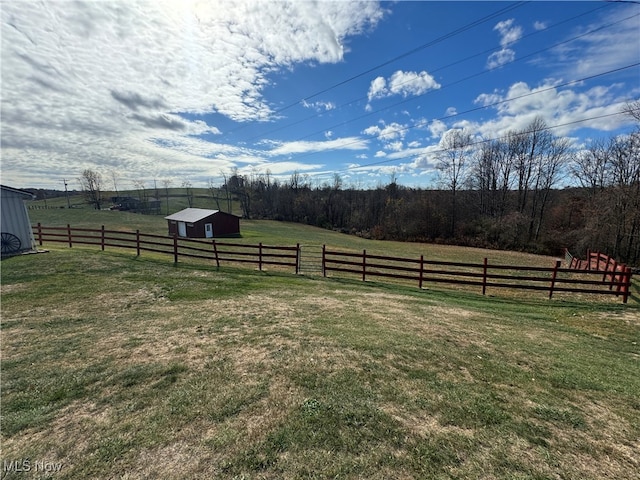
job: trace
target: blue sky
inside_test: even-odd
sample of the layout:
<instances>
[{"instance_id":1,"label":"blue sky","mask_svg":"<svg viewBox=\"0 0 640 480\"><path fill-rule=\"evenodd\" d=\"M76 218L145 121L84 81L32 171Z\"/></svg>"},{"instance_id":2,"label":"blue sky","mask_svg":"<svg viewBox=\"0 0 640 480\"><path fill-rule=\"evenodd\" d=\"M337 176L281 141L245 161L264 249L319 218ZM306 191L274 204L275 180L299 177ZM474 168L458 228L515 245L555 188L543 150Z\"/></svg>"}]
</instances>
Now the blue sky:
<instances>
[{"instance_id":1,"label":"blue sky","mask_svg":"<svg viewBox=\"0 0 640 480\"><path fill-rule=\"evenodd\" d=\"M2 3L2 183L17 187L63 188L63 178L73 185L86 167L103 173L105 187L132 188L137 183L169 182L176 187L187 181L197 187L222 183L222 176L236 170L243 175L267 174L286 181L295 171L316 187L340 174L344 185L365 188L387 184L393 176L403 185L430 188L437 184L436 157L442 135L452 128L465 128L478 139L498 138L511 130L523 129L538 115L578 151L592 140L628 132L634 126L629 118L619 114L625 103L640 98L640 4L625 2L388 2L166 1L146 2L132 1L52 2L11 1Z\"/></svg>"}]
</instances>

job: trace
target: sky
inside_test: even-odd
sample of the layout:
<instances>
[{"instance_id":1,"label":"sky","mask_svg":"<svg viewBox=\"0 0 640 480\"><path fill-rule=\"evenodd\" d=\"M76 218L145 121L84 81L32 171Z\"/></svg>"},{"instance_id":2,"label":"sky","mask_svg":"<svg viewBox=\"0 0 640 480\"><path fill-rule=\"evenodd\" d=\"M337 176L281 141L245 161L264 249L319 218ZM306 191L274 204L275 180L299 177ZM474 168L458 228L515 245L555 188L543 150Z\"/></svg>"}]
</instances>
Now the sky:
<instances>
[{"instance_id":1,"label":"sky","mask_svg":"<svg viewBox=\"0 0 640 480\"><path fill-rule=\"evenodd\" d=\"M305 1L93 0L88 2L1 0L1 183L12 187L64 189L64 180L73 190L85 168L100 172L105 189L130 189L137 185L221 185L226 174L263 175L286 182L295 172L314 187L332 183L338 174L344 187L369 188L387 184L393 180L408 187L433 188L437 183L436 161L444 133L463 128L478 140L500 138L510 131L522 129L540 116L555 135L568 138L578 151L592 141L630 132L634 125L631 118L620 113L626 103L640 98L640 4L636 2L533 2Z\"/></svg>"}]
</instances>

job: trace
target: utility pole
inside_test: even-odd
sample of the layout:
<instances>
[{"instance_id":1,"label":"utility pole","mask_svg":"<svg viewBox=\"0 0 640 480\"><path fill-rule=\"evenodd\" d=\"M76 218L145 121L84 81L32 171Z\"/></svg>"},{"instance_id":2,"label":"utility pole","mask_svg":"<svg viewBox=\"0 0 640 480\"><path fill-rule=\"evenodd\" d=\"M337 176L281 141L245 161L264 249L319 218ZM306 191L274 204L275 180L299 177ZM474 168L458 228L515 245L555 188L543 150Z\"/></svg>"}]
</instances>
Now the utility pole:
<instances>
[{"instance_id":1,"label":"utility pole","mask_svg":"<svg viewBox=\"0 0 640 480\"><path fill-rule=\"evenodd\" d=\"M65 188L65 194L67 201L67 205L70 210L71 206L70 208L70 203L67 186L68 185L66 179L63 179L64 184Z\"/></svg>"}]
</instances>

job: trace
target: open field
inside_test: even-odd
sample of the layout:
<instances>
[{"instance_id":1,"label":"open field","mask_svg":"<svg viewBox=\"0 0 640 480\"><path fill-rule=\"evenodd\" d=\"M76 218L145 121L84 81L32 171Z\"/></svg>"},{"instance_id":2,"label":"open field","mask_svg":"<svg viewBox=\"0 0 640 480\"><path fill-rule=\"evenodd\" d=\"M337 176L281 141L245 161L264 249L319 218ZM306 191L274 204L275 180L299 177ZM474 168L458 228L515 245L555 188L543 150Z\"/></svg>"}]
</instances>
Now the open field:
<instances>
[{"instance_id":1,"label":"open field","mask_svg":"<svg viewBox=\"0 0 640 480\"><path fill-rule=\"evenodd\" d=\"M295 244L320 246L324 244L333 248L361 251L365 249L371 254L388 254L417 257L423 254L430 260L445 260L467 262L480 262L487 255L492 263L543 266L552 266L555 258L518 252L500 251L444 245L371 240L315 227L292 223L266 220L249 220L241 219L241 238L233 239L234 242L256 244L260 242L273 245L295 245ZM40 223L45 226L64 226L69 224L73 227L98 228L103 224L108 229L134 231L138 228L142 233L166 235L168 231L167 222L162 215L144 215L134 213L83 208L83 209L30 210L29 214L32 224Z\"/></svg>"},{"instance_id":2,"label":"open field","mask_svg":"<svg viewBox=\"0 0 640 480\"><path fill-rule=\"evenodd\" d=\"M2 442L3 478L36 478L36 466L60 467L54 478L463 478L570 479L639 478L640 420L640 310L636 299L624 306L618 302L548 301L537 295L516 299L442 290L432 290L241 269L173 264L165 258L56 246L48 253L2 260ZM277 242L296 231L287 243L310 242L404 254L415 249L441 257L475 255L474 249L376 242L275 222L243 222L243 242ZM29 458L31 473L17 473L14 462ZM100 226L112 212L98 212L90 226ZM36 218L32 210L32 221L50 225L55 219ZM58 219L75 225L81 219ZM165 221L156 219L160 231Z\"/></svg>"}]
</instances>

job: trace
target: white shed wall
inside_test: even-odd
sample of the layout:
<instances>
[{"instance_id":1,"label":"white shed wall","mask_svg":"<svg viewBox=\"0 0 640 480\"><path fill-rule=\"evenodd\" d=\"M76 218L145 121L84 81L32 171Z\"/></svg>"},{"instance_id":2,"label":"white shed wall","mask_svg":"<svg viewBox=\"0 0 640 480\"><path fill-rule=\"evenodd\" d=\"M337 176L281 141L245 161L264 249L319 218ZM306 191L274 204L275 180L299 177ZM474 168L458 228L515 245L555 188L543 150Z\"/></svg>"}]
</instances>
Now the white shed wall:
<instances>
[{"instance_id":1,"label":"white shed wall","mask_svg":"<svg viewBox=\"0 0 640 480\"><path fill-rule=\"evenodd\" d=\"M13 191L2 187L0 199L0 231L10 233L18 237L21 242L21 250L29 250L36 249L36 243L33 234L28 214L27 208L24 202L25 195Z\"/></svg>"}]
</instances>

